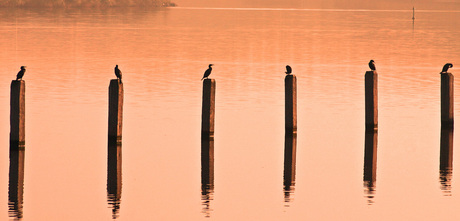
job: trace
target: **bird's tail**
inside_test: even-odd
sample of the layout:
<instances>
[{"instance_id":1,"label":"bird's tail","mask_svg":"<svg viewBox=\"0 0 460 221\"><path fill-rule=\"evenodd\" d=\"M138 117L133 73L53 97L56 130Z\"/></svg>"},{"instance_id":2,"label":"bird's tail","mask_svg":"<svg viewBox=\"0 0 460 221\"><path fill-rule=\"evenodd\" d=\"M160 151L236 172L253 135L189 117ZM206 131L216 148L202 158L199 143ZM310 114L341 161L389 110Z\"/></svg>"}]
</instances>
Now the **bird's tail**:
<instances>
[{"instance_id":1,"label":"bird's tail","mask_svg":"<svg viewBox=\"0 0 460 221\"><path fill-rule=\"evenodd\" d=\"M204 77L200 80L202 81L205 77Z\"/></svg>"}]
</instances>

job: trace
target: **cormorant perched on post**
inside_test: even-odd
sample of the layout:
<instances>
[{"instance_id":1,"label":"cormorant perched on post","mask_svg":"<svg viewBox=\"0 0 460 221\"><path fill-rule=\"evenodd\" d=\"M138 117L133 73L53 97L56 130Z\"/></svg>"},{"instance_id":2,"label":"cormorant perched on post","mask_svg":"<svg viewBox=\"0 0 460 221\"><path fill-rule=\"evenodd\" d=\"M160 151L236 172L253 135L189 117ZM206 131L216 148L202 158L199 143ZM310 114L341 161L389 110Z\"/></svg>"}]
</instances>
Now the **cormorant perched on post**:
<instances>
[{"instance_id":1,"label":"cormorant perched on post","mask_svg":"<svg viewBox=\"0 0 460 221\"><path fill-rule=\"evenodd\" d=\"M284 72L288 75L292 73L292 68L288 65L286 65L286 72Z\"/></svg>"},{"instance_id":2,"label":"cormorant perched on post","mask_svg":"<svg viewBox=\"0 0 460 221\"><path fill-rule=\"evenodd\" d=\"M118 78L121 84L122 82L122 73L118 67L118 65L116 65L115 70L115 74L117 78L117 80Z\"/></svg>"},{"instance_id":3,"label":"cormorant perched on post","mask_svg":"<svg viewBox=\"0 0 460 221\"><path fill-rule=\"evenodd\" d=\"M370 60L369 65L370 69L373 71L377 70L376 69L375 65L374 60Z\"/></svg>"},{"instance_id":4,"label":"cormorant perched on post","mask_svg":"<svg viewBox=\"0 0 460 221\"><path fill-rule=\"evenodd\" d=\"M208 77L211 73L213 64L209 64L209 68L205 71L202 79L201 80L205 79L203 78L208 78Z\"/></svg>"},{"instance_id":5,"label":"cormorant perched on post","mask_svg":"<svg viewBox=\"0 0 460 221\"><path fill-rule=\"evenodd\" d=\"M445 73L449 70L448 69L453 67L454 66L450 63L446 63L443 67L443 68L441 73Z\"/></svg>"},{"instance_id":6,"label":"cormorant perched on post","mask_svg":"<svg viewBox=\"0 0 460 221\"><path fill-rule=\"evenodd\" d=\"M25 73L26 69L25 70L26 66L21 66L21 68L17 75L16 81L17 80L22 80L23 77Z\"/></svg>"}]
</instances>

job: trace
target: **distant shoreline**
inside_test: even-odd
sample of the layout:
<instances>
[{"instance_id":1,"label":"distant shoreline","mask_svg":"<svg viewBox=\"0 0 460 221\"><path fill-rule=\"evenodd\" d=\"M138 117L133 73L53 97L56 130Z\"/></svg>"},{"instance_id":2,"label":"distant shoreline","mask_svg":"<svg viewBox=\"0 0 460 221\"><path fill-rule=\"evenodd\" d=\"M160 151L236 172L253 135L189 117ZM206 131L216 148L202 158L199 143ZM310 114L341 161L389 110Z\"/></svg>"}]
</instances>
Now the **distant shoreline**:
<instances>
[{"instance_id":1,"label":"distant shoreline","mask_svg":"<svg viewBox=\"0 0 460 221\"><path fill-rule=\"evenodd\" d=\"M14 1L10 1L0 0L0 8L96 8L110 8L133 7L153 7L157 8L162 7L177 7L177 4L168 0L139 0L135 3L131 2L122 2L110 0L82 0L77 3L73 0L64 0L57 2L50 2L46 0L32 0Z\"/></svg>"}]
</instances>

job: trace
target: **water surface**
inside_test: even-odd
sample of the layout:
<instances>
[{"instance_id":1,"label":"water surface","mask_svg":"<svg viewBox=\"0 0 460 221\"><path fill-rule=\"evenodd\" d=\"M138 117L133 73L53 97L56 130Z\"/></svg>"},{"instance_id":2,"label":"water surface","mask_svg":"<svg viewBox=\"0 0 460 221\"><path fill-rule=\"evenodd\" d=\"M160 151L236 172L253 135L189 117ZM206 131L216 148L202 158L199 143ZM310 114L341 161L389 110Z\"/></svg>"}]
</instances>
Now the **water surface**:
<instances>
[{"instance_id":1,"label":"water surface","mask_svg":"<svg viewBox=\"0 0 460 221\"><path fill-rule=\"evenodd\" d=\"M24 220L134 220L307 220L457 220L460 216L455 164L460 157L455 150L459 138L453 131L453 170L440 163L441 145L449 144L449 132L442 132L440 126L439 73L446 62L454 63L453 74L460 63L460 12L420 11L412 21L412 11L232 9L171 8L167 9L113 9L88 11L68 10L40 11L1 9L0 14L0 143L5 148L0 148L0 206L0 217L13 219L19 211ZM20 211L9 205L8 189L12 184L9 175L9 87L21 65L26 65L26 140L24 170L23 203ZM108 87L116 63L122 71L125 94L121 176L108 168L107 124ZM215 140L201 142L201 78L209 63L215 64L211 77L217 79ZM364 76L369 59L375 60L379 76L379 126L378 135L366 135L364 121ZM291 65L298 82L298 133L294 140L284 134L284 66ZM365 174L365 147L373 136L378 140L375 175L371 188ZM207 184L202 171L202 146L214 147L212 183ZM289 145L295 145L295 164L286 168L284 152ZM111 185L110 174L120 178L115 189ZM290 187L285 177L290 170L294 176Z\"/></svg>"}]
</instances>

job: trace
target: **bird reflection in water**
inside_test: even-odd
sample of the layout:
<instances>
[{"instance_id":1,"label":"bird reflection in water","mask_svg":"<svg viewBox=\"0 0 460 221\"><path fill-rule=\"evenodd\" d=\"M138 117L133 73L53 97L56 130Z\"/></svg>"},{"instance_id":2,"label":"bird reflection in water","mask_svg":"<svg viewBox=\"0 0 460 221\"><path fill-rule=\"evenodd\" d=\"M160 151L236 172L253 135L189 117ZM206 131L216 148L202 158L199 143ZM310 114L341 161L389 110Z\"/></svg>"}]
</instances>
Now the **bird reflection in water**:
<instances>
[{"instance_id":1,"label":"bird reflection in water","mask_svg":"<svg viewBox=\"0 0 460 221\"><path fill-rule=\"evenodd\" d=\"M108 156L107 179L107 189L108 203L112 211L112 218L114 219L118 218L119 214L120 206L121 202L122 182L122 147L120 142L117 142L116 138L112 139L109 139L108 144Z\"/></svg>"},{"instance_id":2,"label":"bird reflection in water","mask_svg":"<svg viewBox=\"0 0 460 221\"><path fill-rule=\"evenodd\" d=\"M24 146L19 146L16 141L16 144L10 144L10 157L9 180L8 202L9 210L9 216L17 220L21 220L23 216L23 201L24 179L24 165L25 153Z\"/></svg>"},{"instance_id":3,"label":"bird reflection in water","mask_svg":"<svg viewBox=\"0 0 460 221\"><path fill-rule=\"evenodd\" d=\"M283 178L284 194L284 202L286 203L285 207L289 207L289 203L293 201L292 195L293 195L295 188L295 184L296 162L296 138L297 134L295 133L286 132L285 137L285 145L284 168L284 174Z\"/></svg>"},{"instance_id":4,"label":"bird reflection in water","mask_svg":"<svg viewBox=\"0 0 460 221\"><path fill-rule=\"evenodd\" d=\"M214 137L203 136L201 140L201 198L203 207L202 212L205 216L205 217L209 218L212 210L210 204L213 199L214 187Z\"/></svg>"},{"instance_id":5,"label":"bird reflection in water","mask_svg":"<svg viewBox=\"0 0 460 221\"><path fill-rule=\"evenodd\" d=\"M365 196L368 200L368 204L371 205L375 202L374 200L376 189L376 180L377 158L377 140L378 134L377 130L370 129L372 130L366 130L365 135L365 145L364 168L364 172L363 179L365 191Z\"/></svg>"},{"instance_id":6,"label":"bird reflection in water","mask_svg":"<svg viewBox=\"0 0 460 221\"><path fill-rule=\"evenodd\" d=\"M453 128L441 128L440 147L440 159L439 180L441 185L441 189L445 196L451 196L451 187L453 164Z\"/></svg>"}]
</instances>

